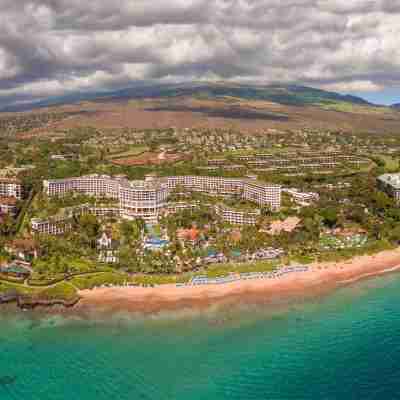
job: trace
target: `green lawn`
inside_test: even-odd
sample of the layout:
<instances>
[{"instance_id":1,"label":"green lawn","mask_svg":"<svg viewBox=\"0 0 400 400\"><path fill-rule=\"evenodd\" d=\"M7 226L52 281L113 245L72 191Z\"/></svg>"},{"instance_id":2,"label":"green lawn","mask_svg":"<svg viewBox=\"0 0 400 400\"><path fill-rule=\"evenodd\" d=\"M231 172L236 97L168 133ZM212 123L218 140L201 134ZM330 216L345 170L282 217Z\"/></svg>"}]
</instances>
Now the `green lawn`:
<instances>
[{"instance_id":1,"label":"green lawn","mask_svg":"<svg viewBox=\"0 0 400 400\"><path fill-rule=\"evenodd\" d=\"M75 288L70 284L66 282L62 282L58 284L40 291L38 296L42 299L49 300L64 300L69 301L73 300L77 298L77 292Z\"/></svg>"},{"instance_id":2,"label":"green lawn","mask_svg":"<svg viewBox=\"0 0 400 400\"><path fill-rule=\"evenodd\" d=\"M399 160L388 155L379 154L381 155L377 156L383 161L385 162L385 171L388 172L394 172L398 170L399 168Z\"/></svg>"},{"instance_id":3,"label":"green lawn","mask_svg":"<svg viewBox=\"0 0 400 400\"><path fill-rule=\"evenodd\" d=\"M127 282L132 282L132 278L125 274L116 272L107 272L103 273L100 273L81 276L72 278L69 282L71 283L76 287L81 290L85 289L89 289L100 286L106 284L121 285Z\"/></svg>"},{"instance_id":4,"label":"green lawn","mask_svg":"<svg viewBox=\"0 0 400 400\"><path fill-rule=\"evenodd\" d=\"M260 272L267 272L275 270L280 264L278 261L258 261L260 262L246 263L237 263L217 264L213 264L207 267L206 274L209 278L224 276L228 275L231 272L237 273Z\"/></svg>"},{"instance_id":5,"label":"green lawn","mask_svg":"<svg viewBox=\"0 0 400 400\"><path fill-rule=\"evenodd\" d=\"M130 149L123 152L111 153L107 156L107 159L115 159L129 157L136 156L144 152L149 150L150 149L146 146L137 146L139 147L134 147Z\"/></svg>"},{"instance_id":6,"label":"green lawn","mask_svg":"<svg viewBox=\"0 0 400 400\"><path fill-rule=\"evenodd\" d=\"M34 294L38 293L38 289L28 287L21 284L13 283L4 281L0 281L0 294L6 293L7 291L12 290L17 290L19 293L24 294Z\"/></svg>"},{"instance_id":7,"label":"green lawn","mask_svg":"<svg viewBox=\"0 0 400 400\"><path fill-rule=\"evenodd\" d=\"M183 275L143 275L134 277L134 283L141 285L152 285L169 284L184 283L189 281L192 275L190 274L185 274Z\"/></svg>"},{"instance_id":8,"label":"green lawn","mask_svg":"<svg viewBox=\"0 0 400 400\"><path fill-rule=\"evenodd\" d=\"M62 282L53 286L42 289L29 287L21 284L15 284L3 281L0 281L0 294L5 293L11 290L16 290L20 294L34 296L39 296L41 299L50 300L58 299L67 301L75 299L77 295L76 289L70 284L66 282Z\"/></svg>"},{"instance_id":9,"label":"green lawn","mask_svg":"<svg viewBox=\"0 0 400 400\"><path fill-rule=\"evenodd\" d=\"M316 104L325 110L329 110L341 112L361 114L377 115L390 114L394 112L388 108L369 106L354 104L346 102L342 102L338 101L339 102L324 103Z\"/></svg>"}]
</instances>

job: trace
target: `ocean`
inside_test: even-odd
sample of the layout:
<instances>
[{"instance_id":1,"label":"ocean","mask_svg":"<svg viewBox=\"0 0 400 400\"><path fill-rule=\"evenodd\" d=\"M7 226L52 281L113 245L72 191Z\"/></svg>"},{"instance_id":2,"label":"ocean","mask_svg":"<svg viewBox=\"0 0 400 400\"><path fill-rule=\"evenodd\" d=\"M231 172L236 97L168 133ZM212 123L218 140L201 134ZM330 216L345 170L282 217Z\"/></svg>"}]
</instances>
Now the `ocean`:
<instances>
[{"instance_id":1,"label":"ocean","mask_svg":"<svg viewBox=\"0 0 400 400\"><path fill-rule=\"evenodd\" d=\"M0 400L150 400L154 399L199 400L238 399L242 400L361 399L400 399L400 275L393 274L358 283L336 291L330 295L318 296L301 301L283 301L267 305L239 305L235 307L212 307L207 310L199 311L189 309L147 316L123 313L106 316L94 313L89 318L76 315L48 315L36 312L18 313L2 309L0 320Z\"/></svg>"}]
</instances>

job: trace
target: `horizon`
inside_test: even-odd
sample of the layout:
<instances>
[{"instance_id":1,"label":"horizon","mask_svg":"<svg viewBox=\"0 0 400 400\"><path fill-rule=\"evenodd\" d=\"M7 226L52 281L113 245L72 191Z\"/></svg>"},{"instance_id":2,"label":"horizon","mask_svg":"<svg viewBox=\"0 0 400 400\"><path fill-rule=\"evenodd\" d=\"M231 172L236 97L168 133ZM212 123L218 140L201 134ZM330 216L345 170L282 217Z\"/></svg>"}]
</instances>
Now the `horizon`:
<instances>
[{"instance_id":1,"label":"horizon","mask_svg":"<svg viewBox=\"0 0 400 400\"><path fill-rule=\"evenodd\" d=\"M259 88L271 86L294 86L310 88L338 94L345 96L353 96L359 98L368 102L372 105L389 107L400 103L400 98L397 94L396 89L389 89L378 92L362 92L356 91L352 92L344 91L327 90L316 86L308 85L301 83L291 82L283 83L278 81L265 83L249 82L220 81L195 80L191 81L159 82L142 81L122 87L118 87L99 90L96 87L89 90L84 90L62 93L59 95L44 97L21 101L14 102L10 104L2 104L0 100L0 112L19 111L33 110L41 106L41 102L50 102L49 107L83 101L91 101L84 98L57 103L57 100L69 97L74 98L80 96L87 96L99 94L112 94L119 91L128 90L132 90L136 88L175 85L212 85L238 86Z\"/></svg>"}]
</instances>

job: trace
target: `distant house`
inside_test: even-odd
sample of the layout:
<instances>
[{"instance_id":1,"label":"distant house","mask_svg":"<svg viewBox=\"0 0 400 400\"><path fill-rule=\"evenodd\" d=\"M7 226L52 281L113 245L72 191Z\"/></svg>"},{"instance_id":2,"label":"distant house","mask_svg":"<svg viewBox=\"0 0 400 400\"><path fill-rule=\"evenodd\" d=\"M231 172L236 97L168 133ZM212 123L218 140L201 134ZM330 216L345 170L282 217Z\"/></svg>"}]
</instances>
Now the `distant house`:
<instances>
[{"instance_id":1,"label":"distant house","mask_svg":"<svg viewBox=\"0 0 400 400\"><path fill-rule=\"evenodd\" d=\"M16 239L9 243L5 245L5 249L8 253L17 258L24 261L30 261L38 256L38 246L36 242L32 239L28 238L29 239Z\"/></svg>"},{"instance_id":2,"label":"distant house","mask_svg":"<svg viewBox=\"0 0 400 400\"><path fill-rule=\"evenodd\" d=\"M192 229L178 229L177 232L177 237L179 240L193 244L197 243L199 240L200 232L199 230L195 228L190 228Z\"/></svg>"},{"instance_id":3,"label":"distant house","mask_svg":"<svg viewBox=\"0 0 400 400\"><path fill-rule=\"evenodd\" d=\"M97 248L100 249L111 249L113 244L113 240L111 235L109 233L105 232L103 232L103 233L101 236L97 241Z\"/></svg>"},{"instance_id":4,"label":"distant house","mask_svg":"<svg viewBox=\"0 0 400 400\"><path fill-rule=\"evenodd\" d=\"M394 198L396 202L400 202L400 174L398 173L394 173L392 174L386 174L382 175L377 178L377 185L379 190L386 192L389 196Z\"/></svg>"},{"instance_id":5,"label":"distant house","mask_svg":"<svg viewBox=\"0 0 400 400\"><path fill-rule=\"evenodd\" d=\"M24 188L22 183L19 179L15 178L10 178L0 177L0 196L5 197L12 197L17 199L20 200L23 198L24 194Z\"/></svg>"},{"instance_id":6,"label":"distant house","mask_svg":"<svg viewBox=\"0 0 400 400\"><path fill-rule=\"evenodd\" d=\"M156 238L149 238L145 240L143 247L144 249L153 250L160 250L167 246L169 243L169 241L164 239Z\"/></svg>"},{"instance_id":7,"label":"distant house","mask_svg":"<svg viewBox=\"0 0 400 400\"><path fill-rule=\"evenodd\" d=\"M4 274L5 275L17 278L23 278L25 279L29 277L31 273L30 267L27 266L30 264L24 263L14 262L9 264L0 267L0 273Z\"/></svg>"},{"instance_id":8,"label":"distant house","mask_svg":"<svg viewBox=\"0 0 400 400\"><path fill-rule=\"evenodd\" d=\"M74 160L78 158L76 154L55 154L50 156L51 160L60 161Z\"/></svg>"},{"instance_id":9,"label":"distant house","mask_svg":"<svg viewBox=\"0 0 400 400\"><path fill-rule=\"evenodd\" d=\"M226 256L222 253L218 253L214 251L210 250L205 258L203 258L203 262L206 264L221 263L226 263L228 260Z\"/></svg>"},{"instance_id":10,"label":"distant house","mask_svg":"<svg viewBox=\"0 0 400 400\"><path fill-rule=\"evenodd\" d=\"M319 194L314 192L302 192L297 189L293 188L288 188L290 189L283 189L283 191L287 193L290 197L291 196L296 203L302 205L307 205L311 204L311 203L319 200Z\"/></svg>"},{"instance_id":11,"label":"distant house","mask_svg":"<svg viewBox=\"0 0 400 400\"><path fill-rule=\"evenodd\" d=\"M118 250L120 244L119 241L112 238L112 233L109 231L104 231L101 236L97 241L97 248L99 251L99 256L98 258L99 262L110 263L114 263L118 262L119 258L117 254Z\"/></svg>"},{"instance_id":12,"label":"distant house","mask_svg":"<svg viewBox=\"0 0 400 400\"><path fill-rule=\"evenodd\" d=\"M7 196L3 196L1 197L0 198L0 214L5 214L16 215L17 211L17 199L14 197Z\"/></svg>"},{"instance_id":13,"label":"distant house","mask_svg":"<svg viewBox=\"0 0 400 400\"><path fill-rule=\"evenodd\" d=\"M102 263L106 263L110 264L117 263L119 260L119 258L116 250L101 250L99 254L98 261Z\"/></svg>"}]
</instances>

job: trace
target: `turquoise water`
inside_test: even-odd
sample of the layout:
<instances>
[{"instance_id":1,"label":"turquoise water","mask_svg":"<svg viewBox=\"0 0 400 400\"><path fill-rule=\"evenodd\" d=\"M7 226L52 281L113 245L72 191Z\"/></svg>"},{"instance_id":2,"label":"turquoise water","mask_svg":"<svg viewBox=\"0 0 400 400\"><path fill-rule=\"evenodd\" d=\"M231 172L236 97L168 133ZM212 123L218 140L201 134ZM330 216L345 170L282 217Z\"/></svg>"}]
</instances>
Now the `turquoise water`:
<instances>
[{"instance_id":1,"label":"turquoise water","mask_svg":"<svg viewBox=\"0 0 400 400\"><path fill-rule=\"evenodd\" d=\"M261 400L268 399L400 399L400 275L392 275L361 283L338 291L331 295L307 301L274 306L243 306L236 309L212 309L201 312L187 310L180 312L145 317L120 314L112 317L44 316L23 313L3 315L0 319L0 400L31 400L175 399L179 400L248 399Z\"/></svg>"}]
</instances>

